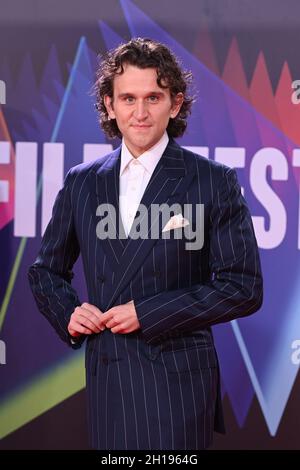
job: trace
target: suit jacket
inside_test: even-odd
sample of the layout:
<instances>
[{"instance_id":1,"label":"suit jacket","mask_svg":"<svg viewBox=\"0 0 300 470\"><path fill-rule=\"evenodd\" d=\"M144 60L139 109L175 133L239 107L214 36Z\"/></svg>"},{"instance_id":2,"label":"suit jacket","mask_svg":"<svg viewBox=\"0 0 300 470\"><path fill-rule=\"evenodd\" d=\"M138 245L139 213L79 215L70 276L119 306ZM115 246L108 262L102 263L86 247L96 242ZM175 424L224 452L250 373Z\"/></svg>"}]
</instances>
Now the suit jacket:
<instances>
[{"instance_id":1,"label":"suit jacket","mask_svg":"<svg viewBox=\"0 0 300 470\"><path fill-rule=\"evenodd\" d=\"M208 447L212 441L213 430L224 432L218 363L210 326L254 313L262 304L262 281L258 251L250 215L240 189L234 170L204 158L182 148L171 139L152 176L141 201L149 210L145 217L149 217L151 204L175 203L192 205L193 209L189 215L189 223L195 228L197 204L204 204L204 246L197 250L185 250L185 239L164 239L160 231L160 239L121 239L122 223L116 222L117 237L99 240L95 232L100 219L95 213L100 204L109 203L118 209L120 147L110 154L91 163L78 165L69 171L55 202L52 218L43 237L41 249L35 262L29 269L30 284L39 309L48 319L62 339L75 348L82 346L84 335L75 346L71 344L67 326L74 308L82 303L71 285L73 265L81 252L88 291L88 301L104 312L113 306L123 304L133 299L141 329L129 334L113 334L108 328L101 333L88 336L86 351L86 382L87 386L89 427L92 448L105 449L200 449Z\"/></svg>"}]
</instances>

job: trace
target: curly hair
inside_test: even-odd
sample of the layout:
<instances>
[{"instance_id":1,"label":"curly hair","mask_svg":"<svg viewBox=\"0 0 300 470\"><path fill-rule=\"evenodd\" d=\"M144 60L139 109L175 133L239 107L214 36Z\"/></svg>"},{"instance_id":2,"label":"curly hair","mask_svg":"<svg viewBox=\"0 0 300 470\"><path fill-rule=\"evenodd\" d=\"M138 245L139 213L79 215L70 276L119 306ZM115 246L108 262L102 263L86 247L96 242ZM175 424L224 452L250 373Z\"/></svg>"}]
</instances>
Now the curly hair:
<instances>
[{"instance_id":1,"label":"curly hair","mask_svg":"<svg viewBox=\"0 0 300 470\"><path fill-rule=\"evenodd\" d=\"M113 98L113 81L115 76L124 73L124 64L129 64L142 69L149 68L155 68L157 72L157 84L162 88L169 88L172 101L178 93L183 93L183 102L179 112L175 118L170 118L167 128L167 132L170 137L181 137L187 128L187 118L191 111L191 107L194 100L194 96L189 96L187 91L192 81L192 73L183 70L174 54L163 44L148 38L135 38L124 44L120 45L112 51L108 51L103 57L96 74L96 82L94 86L96 98L96 108L98 111L100 124L106 134L112 138L122 136L115 119L110 119L104 103L104 98L107 94L110 98Z\"/></svg>"}]
</instances>

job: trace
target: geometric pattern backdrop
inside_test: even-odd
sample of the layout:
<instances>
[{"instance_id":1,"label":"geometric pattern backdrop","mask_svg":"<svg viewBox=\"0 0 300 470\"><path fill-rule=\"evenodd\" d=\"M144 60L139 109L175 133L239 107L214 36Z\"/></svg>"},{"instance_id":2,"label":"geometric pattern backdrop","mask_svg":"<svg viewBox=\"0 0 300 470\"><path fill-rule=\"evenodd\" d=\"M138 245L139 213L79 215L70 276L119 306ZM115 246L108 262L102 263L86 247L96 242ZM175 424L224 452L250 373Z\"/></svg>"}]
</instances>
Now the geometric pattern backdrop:
<instances>
[{"instance_id":1,"label":"geometric pattern backdrop","mask_svg":"<svg viewBox=\"0 0 300 470\"><path fill-rule=\"evenodd\" d=\"M97 54L113 47L129 37L145 36L160 40L170 46L185 67L193 72L197 97L185 136L178 140L181 145L194 148L196 152L236 168L245 196L250 208L259 246L264 277L265 295L262 309L255 315L213 328L222 372L222 393L229 400L238 426L243 429L254 397L258 402L270 436L276 436L298 373L300 358L300 296L299 292L300 268L299 258L300 238L299 184L300 180L300 107L292 102L292 83L294 79L288 61L283 61L276 82L268 68L262 43L250 76L246 68L247 58L241 52L238 38L233 34L221 67L218 58L218 47L214 44L212 30L202 24L192 46L187 48L179 35L173 35L138 2L119 0L118 5L120 16L116 22L106 22L100 12L93 20L102 39L97 50L83 34L78 35L76 54L65 66L63 75L57 45L50 43L47 55L40 58L39 79L30 49L25 51L17 71L5 54L0 57L0 78L6 85L6 103L0 106L0 345L0 437L3 438L85 387L83 352L70 350L57 338L46 321L37 312L27 283L27 270L37 254L42 234L50 216L52 204L68 168L105 153L119 143L106 139L98 124L91 91L97 60ZM75 285L82 300L86 295L82 270L79 262L76 268ZM98 2L107 8L108 2Z\"/></svg>"}]
</instances>

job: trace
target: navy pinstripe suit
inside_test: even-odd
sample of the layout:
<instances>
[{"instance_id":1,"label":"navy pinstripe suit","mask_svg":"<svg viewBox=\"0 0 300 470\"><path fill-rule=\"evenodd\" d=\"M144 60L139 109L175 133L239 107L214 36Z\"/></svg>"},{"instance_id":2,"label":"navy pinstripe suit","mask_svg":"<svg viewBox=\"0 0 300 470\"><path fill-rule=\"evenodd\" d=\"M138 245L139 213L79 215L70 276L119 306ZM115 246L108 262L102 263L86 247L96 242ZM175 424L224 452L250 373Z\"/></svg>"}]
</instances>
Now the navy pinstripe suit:
<instances>
[{"instance_id":1,"label":"navy pinstripe suit","mask_svg":"<svg viewBox=\"0 0 300 470\"><path fill-rule=\"evenodd\" d=\"M186 250L184 239L114 239L99 240L96 235L96 209L99 204L108 202L118 207L120 148L105 157L88 164L79 165L70 170L55 202L52 218L43 237L41 250L35 263L29 269L30 284L40 310L55 328L62 339L70 344L67 327L71 313L81 302L71 285L73 265L81 252L87 282L89 301L104 312L114 305L125 304L133 298L141 329L129 334L114 334L108 329L88 337L86 353L86 372L90 437L92 446L99 449L201 449L210 446L214 429L222 432L224 427L221 407L218 363L210 327L215 324L251 314L260 307L262 300L262 280L257 246L250 216L238 184L235 171L183 149L171 139L153 174L141 202L149 208L152 203L204 204L204 247L200 250ZM74 347L80 347L82 338Z\"/></svg>"}]
</instances>

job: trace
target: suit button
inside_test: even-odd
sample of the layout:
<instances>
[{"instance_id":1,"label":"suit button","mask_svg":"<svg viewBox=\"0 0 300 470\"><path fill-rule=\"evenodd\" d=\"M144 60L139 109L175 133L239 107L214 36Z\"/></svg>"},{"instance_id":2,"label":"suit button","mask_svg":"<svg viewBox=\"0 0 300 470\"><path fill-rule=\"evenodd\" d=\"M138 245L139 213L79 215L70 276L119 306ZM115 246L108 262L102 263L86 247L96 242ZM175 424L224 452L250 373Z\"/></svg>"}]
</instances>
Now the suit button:
<instances>
[{"instance_id":1,"label":"suit button","mask_svg":"<svg viewBox=\"0 0 300 470\"><path fill-rule=\"evenodd\" d=\"M160 271L158 270L153 272L154 277L159 278L160 276Z\"/></svg>"},{"instance_id":2,"label":"suit button","mask_svg":"<svg viewBox=\"0 0 300 470\"><path fill-rule=\"evenodd\" d=\"M149 352L149 359L154 361L155 360L156 360L160 352L160 348L155 346L151 347L151 348Z\"/></svg>"},{"instance_id":3,"label":"suit button","mask_svg":"<svg viewBox=\"0 0 300 470\"><path fill-rule=\"evenodd\" d=\"M102 363L105 365L108 365L109 361L107 357L103 357L102 359Z\"/></svg>"},{"instance_id":4,"label":"suit button","mask_svg":"<svg viewBox=\"0 0 300 470\"><path fill-rule=\"evenodd\" d=\"M101 275L97 275L97 279L101 282L104 282L105 281L105 277Z\"/></svg>"}]
</instances>

